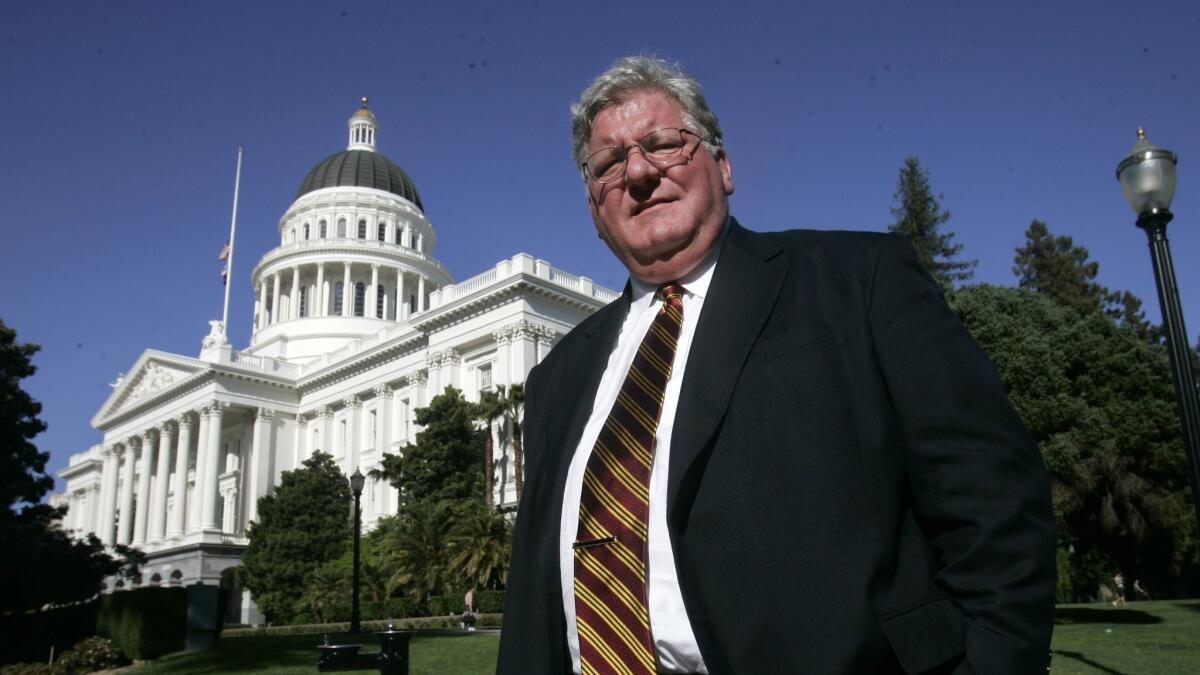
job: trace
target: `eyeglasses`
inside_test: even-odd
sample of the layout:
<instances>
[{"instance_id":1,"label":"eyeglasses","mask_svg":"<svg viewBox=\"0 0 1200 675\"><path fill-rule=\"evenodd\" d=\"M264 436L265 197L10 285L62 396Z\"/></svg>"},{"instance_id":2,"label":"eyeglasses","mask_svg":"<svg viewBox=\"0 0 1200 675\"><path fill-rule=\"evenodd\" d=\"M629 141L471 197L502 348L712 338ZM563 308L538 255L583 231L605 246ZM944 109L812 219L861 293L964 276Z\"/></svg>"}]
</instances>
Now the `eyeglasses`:
<instances>
[{"instance_id":1,"label":"eyeglasses","mask_svg":"<svg viewBox=\"0 0 1200 675\"><path fill-rule=\"evenodd\" d=\"M650 133L637 140L637 146L641 151L645 160L659 167L665 167L675 163L683 150L693 151L702 137L687 129L664 128ZM590 155L582 166L586 176L597 183L605 184L617 181L624 177L630 149L620 146L609 146Z\"/></svg>"}]
</instances>

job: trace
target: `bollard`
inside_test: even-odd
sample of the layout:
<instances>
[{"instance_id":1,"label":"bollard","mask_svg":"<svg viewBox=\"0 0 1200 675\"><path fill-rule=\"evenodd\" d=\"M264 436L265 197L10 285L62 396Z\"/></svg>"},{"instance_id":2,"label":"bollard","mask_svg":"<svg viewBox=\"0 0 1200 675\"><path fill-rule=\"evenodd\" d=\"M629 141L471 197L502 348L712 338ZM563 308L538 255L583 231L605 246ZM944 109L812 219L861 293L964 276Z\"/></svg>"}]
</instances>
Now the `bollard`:
<instances>
[{"instance_id":1,"label":"bollard","mask_svg":"<svg viewBox=\"0 0 1200 675\"><path fill-rule=\"evenodd\" d=\"M389 624L388 630L377 632L380 642L381 650L379 658L379 667L381 675L409 675L409 643L415 631L406 631L396 630L393 624Z\"/></svg>"}]
</instances>

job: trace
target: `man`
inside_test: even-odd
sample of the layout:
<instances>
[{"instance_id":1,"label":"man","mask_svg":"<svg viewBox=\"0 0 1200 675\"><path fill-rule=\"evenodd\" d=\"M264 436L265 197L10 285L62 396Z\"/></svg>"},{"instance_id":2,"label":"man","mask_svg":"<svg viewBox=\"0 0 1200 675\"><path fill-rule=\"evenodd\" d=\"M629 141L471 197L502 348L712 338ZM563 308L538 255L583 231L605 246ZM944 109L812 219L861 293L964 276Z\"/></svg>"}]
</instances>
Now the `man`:
<instances>
[{"instance_id":1,"label":"man","mask_svg":"<svg viewBox=\"0 0 1200 675\"><path fill-rule=\"evenodd\" d=\"M733 173L717 122L694 79L659 59L633 57L620 60L589 87L573 110L574 151L598 234L631 273L623 296L579 325L530 373L526 386L525 440L527 475L514 541L499 662L500 673L1036 673L1047 669L1055 579L1053 522L1043 459L1008 402L1003 385L900 235L805 231L753 234L728 215Z\"/></svg>"}]
</instances>

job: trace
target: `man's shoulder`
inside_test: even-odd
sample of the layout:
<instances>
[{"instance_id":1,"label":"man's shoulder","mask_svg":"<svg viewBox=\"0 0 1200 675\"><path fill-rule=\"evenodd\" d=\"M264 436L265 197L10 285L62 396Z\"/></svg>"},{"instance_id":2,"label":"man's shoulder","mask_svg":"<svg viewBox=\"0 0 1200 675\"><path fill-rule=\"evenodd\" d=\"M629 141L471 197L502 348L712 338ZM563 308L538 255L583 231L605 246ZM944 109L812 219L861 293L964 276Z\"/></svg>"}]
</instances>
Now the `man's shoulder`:
<instances>
[{"instance_id":1,"label":"man's shoulder","mask_svg":"<svg viewBox=\"0 0 1200 675\"><path fill-rule=\"evenodd\" d=\"M837 276L858 275L873 268L881 253L902 254L908 242L901 234L873 231L794 229L771 231L754 231L742 229L742 236L749 245L768 250L774 249L816 271L824 271Z\"/></svg>"}]
</instances>

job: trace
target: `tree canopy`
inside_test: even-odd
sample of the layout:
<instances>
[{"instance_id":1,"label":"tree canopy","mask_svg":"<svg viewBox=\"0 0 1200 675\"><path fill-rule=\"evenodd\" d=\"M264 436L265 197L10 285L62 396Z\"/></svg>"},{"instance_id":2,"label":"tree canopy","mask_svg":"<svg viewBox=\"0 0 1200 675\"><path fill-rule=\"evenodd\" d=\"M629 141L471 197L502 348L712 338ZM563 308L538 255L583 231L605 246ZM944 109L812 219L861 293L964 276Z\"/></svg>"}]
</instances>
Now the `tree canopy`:
<instances>
[{"instance_id":1,"label":"tree canopy","mask_svg":"<svg viewBox=\"0 0 1200 675\"><path fill-rule=\"evenodd\" d=\"M949 297L952 306L996 365L1015 406L1041 448L1050 472L1060 547L1071 577L1060 580L1060 599L1085 598L1118 569L1162 592L1181 593L1196 580L1200 561L1183 448L1165 349L1141 338L1135 329L1099 311L1083 314L1044 295L1021 289L976 285L957 290Z\"/></svg>"},{"instance_id":2,"label":"tree canopy","mask_svg":"<svg viewBox=\"0 0 1200 675\"><path fill-rule=\"evenodd\" d=\"M280 484L272 494L260 498L258 504L258 520L251 523L248 532L249 544L242 558L241 578L270 622L287 621L299 611L311 609L312 597L301 601L301 596L311 576L324 564L337 558L348 545L352 536L352 502L348 480L330 455L317 451L300 468L283 473Z\"/></svg>"},{"instance_id":3,"label":"tree canopy","mask_svg":"<svg viewBox=\"0 0 1200 675\"><path fill-rule=\"evenodd\" d=\"M64 603L85 599L97 593L106 577L119 574L129 578L135 577L144 558L137 550L117 545L111 554L94 534L76 539L63 530L60 521L67 507L52 507L41 500L54 486L54 479L44 470L50 453L39 451L32 440L47 427L38 417L42 406L21 388L21 380L36 374L31 359L40 349L37 345L18 343L15 331L0 321L0 539L6 551L0 558L0 579L4 579L5 593L1 594L0 611L36 609L46 604Z\"/></svg>"},{"instance_id":4,"label":"tree canopy","mask_svg":"<svg viewBox=\"0 0 1200 675\"><path fill-rule=\"evenodd\" d=\"M964 248L962 243L953 243L954 232L941 229L950 218L950 212L942 210L940 203L941 195L935 196L930 185L928 172L921 166L917 157L909 155L900 171L891 211L895 220L889 227L889 231L903 233L912 243L922 265L943 288L951 288L954 283L970 280L978 261L957 258Z\"/></svg>"}]
</instances>

